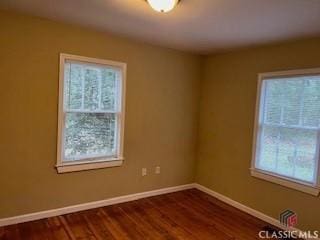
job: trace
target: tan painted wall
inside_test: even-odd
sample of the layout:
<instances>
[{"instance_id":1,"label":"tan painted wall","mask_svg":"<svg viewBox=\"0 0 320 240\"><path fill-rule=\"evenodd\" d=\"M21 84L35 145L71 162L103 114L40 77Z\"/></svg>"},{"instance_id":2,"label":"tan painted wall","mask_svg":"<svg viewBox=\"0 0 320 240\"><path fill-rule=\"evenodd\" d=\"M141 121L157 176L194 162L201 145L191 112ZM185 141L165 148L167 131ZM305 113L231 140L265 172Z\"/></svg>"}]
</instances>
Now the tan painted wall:
<instances>
[{"instance_id":1,"label":"tan painted wall","mask_svg":"<svg viewBox=\"0 0 320 240\"><path fill-rule=\"evenodd\" d=\"M276 218L281 211L291 209L298 213L300 228L307 230L311 229L320 230L320 199L307 194L251 177L249 171L252 149L255 106L257 81L257 74L261 72L305 68L320 67L320 39L313 39L272 46L240 51L208 57L205 63L205 74L202 85L200 113L199 148L196 181L218 192L244 204Z\"/></svg>"},{"instance_id":2,"label":"tan painted wall","mask_svg":"<svg viewBox=\"0 0 320 240\"><path fill-rule=\"evenodd\" d=\"M98 200L121 195L189 183L193 182L198 109L199 89L199 79L201 67L201 60L198 56L138 43L82 28L32 17L0 11L0 102L1 106L0 117L0 218ZM54 167L56 160L57 113L58 91L58 66L60 52L126 62L128 66L124 155L126 159L122 167L58 175ZM147 167L149 171L148 177L141 178L141 167ZM157 165L161 166L161 175L155 175L153 169Z\"/></svg>"}]
</instances>

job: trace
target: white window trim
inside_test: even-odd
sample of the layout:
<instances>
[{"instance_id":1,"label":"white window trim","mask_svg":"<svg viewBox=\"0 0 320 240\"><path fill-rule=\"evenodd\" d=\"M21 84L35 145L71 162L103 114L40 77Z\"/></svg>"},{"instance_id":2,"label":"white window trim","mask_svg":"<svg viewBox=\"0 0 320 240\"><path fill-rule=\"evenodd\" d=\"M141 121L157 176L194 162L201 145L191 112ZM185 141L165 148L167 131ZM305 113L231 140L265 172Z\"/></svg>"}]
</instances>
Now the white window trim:
<instances>
[{"instance_id":1,"label":"white window trim","mask_svg":"<svg viewBox=\"0 0 320 240\"><path fill-rule=\"evenodd\" d=\"M259 125L260 117L260 107L263 100L264 99L262 91L263 81L265 78L269 79L275 77L291 77L305 75L311 75L320 74L320 68L314 68L310 69L304 69L296 70L282 71L263 73L258 74L258 81L256 103L254 128L253 145L252 158L250 171L252 176L261 179L283 186L316 196L318 196L320 191L320 160L318 160L318 164L316 167L316 184L314 184L283 176L270 172L255 168L256 157L258 144ZM319 144L317 150L319 152Z\"/></svg>"},{"instance_id":2,"label":"white window trim","mask_svg":"<svg viewBox=\"0 0 320 240\"><path fill-rule=\"evenodd\" d=\"M60 55L59 78L59 95L58 118L57 150L57 162L56 166L58 173L63 173L87 170L111 167L122 166L124 159L123 153L124 137L125 104L126 86L126 63L86 57L62 53ZM109 67L114 67L121 70L122 74L122 79L120 88L121 92L121 105L120 103L121 110L121 114L118 115L117 128L119 130L117 135L118 147L117 157L106 157L96 158L93 160L73 161L63 161L63 155L64 123L64 112L63 108L64 96L64 68L66 60L70 60L74 61L85 62L93 64L107 65Z\"/></svg>"}]
</instances>

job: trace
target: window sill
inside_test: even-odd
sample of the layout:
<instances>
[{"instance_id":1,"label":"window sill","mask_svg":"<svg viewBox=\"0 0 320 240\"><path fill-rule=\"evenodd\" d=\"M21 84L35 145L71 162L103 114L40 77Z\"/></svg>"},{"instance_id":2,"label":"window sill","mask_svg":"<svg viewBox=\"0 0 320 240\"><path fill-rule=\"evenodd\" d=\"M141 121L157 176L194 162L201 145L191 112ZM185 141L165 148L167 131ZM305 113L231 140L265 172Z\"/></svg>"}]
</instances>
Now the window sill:
<instances>
[{"instance_id":1,"label":"window sill","mask_svg":"<svg viewBox=\"0 0 320 240\"><path fill-rule=\"evenodd\" d=\"M84 171L89 170L106 168L122 166L124 158L114 158L116 159L112 159L95 161L87 162L89 161L83 162L73 162L65 163L56 166L58 174L59 173L64 173L73 172Z\"/></svg>"},{"instance_id":2,"label":"window sill","mask_svg":"<svg viewBox=\"0 0 320 240\"><path fill-rule=\"evenodd\" d=\"M314 196L318 196L319 195L320 189L315 186L312 185L307 183L301 182L298 180L293 180L288 178L275 175L271 173L265 172L261 170L255 169L251 169L251 176L268 181L276 184L290 188L306 193L310 194Z\"/></svg>"}]
</instances>

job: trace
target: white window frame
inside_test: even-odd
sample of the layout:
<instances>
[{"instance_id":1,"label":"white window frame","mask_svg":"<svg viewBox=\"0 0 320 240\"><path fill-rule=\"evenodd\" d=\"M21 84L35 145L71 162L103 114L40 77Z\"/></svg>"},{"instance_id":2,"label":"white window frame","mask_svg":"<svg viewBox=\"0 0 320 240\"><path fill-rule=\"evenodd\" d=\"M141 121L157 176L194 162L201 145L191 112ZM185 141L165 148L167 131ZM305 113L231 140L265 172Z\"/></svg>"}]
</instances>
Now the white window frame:
<instances>
[{"instance_id":1,"label":"white window frame","mask_svg":"<svg viewBox=\"0 0 320 240\"><path fill-rule=\"evenodd\" d=\"M316 75L320 75L320 68L315 68L311 69L306 69L283 71L271 72L258 74L258 83L256 103L255 118L254 132L253 141L253 148L251 166L250 170L251 172L251 176L261 179L283 186L307 193L318 197L320 190L320 159L319 159L315 168L316 179L316 183L313 184L288 177L283 176L278 174L266 171L256 168L257 155L259 146L258 142L260 138L260 126L262 114L260 111L260 109L263 104L265 98L263 90L263 81L266 80L279 77L288 77L301 76ZM317 152L319 158L319 141L318 140ZM320 138L320 131L318 131L318 139Z\"/></svg>"},{"instance_id":2,"label":"white window frame","mask_svg":"<svg viewBox=\"0 0 320 240\"><path fill-rule=\"evenodd\" d=\"M62 53L60 55L59 78L59 95L58 118L57 150L57 162L56 166L58 173L62 173L95 169L122 166L124 159L123 153L124 135L125 105L126 77L126 70L127 66L126 63L94 58L93 58ZM63 153L64 145L64 131L65 123L64 100L64 84L65 64L68 60L82 63L105 66L111 68L115 68L120 71L121 75L119 83L120 95L119 111L117 114L117 119L116 128L118 129L116 138L117 140L117 152L115 157L105 157L101 156L89 158L83 160L71 161L64 161Z\"/></svg>"}]
</instances>

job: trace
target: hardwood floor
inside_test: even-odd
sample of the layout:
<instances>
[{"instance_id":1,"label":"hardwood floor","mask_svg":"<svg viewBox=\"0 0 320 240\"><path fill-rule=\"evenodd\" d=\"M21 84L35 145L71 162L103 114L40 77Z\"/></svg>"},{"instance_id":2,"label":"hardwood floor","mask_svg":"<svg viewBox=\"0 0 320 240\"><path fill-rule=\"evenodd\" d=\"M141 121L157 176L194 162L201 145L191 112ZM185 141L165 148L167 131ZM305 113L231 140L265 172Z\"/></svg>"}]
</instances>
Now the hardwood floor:
<instances>
[{"instance_id":1,"label":"hardwood floor","mask_svg":"<svg viewBox=\"0 0 320 240\"><path fill-rule=\"evenodd\" d=\"M51 218L20 224L0 228L0 240L82 240L86 239L93 240L114 240L131 239L135 240L150 239L169 239L197 240L216 239L241 239L246 240L255 239L259 239L258 232L264 228L267 224L228 205L206 194L194 189L184 191L148 198L126 203Z\"/></svg>"}]
</instances>

